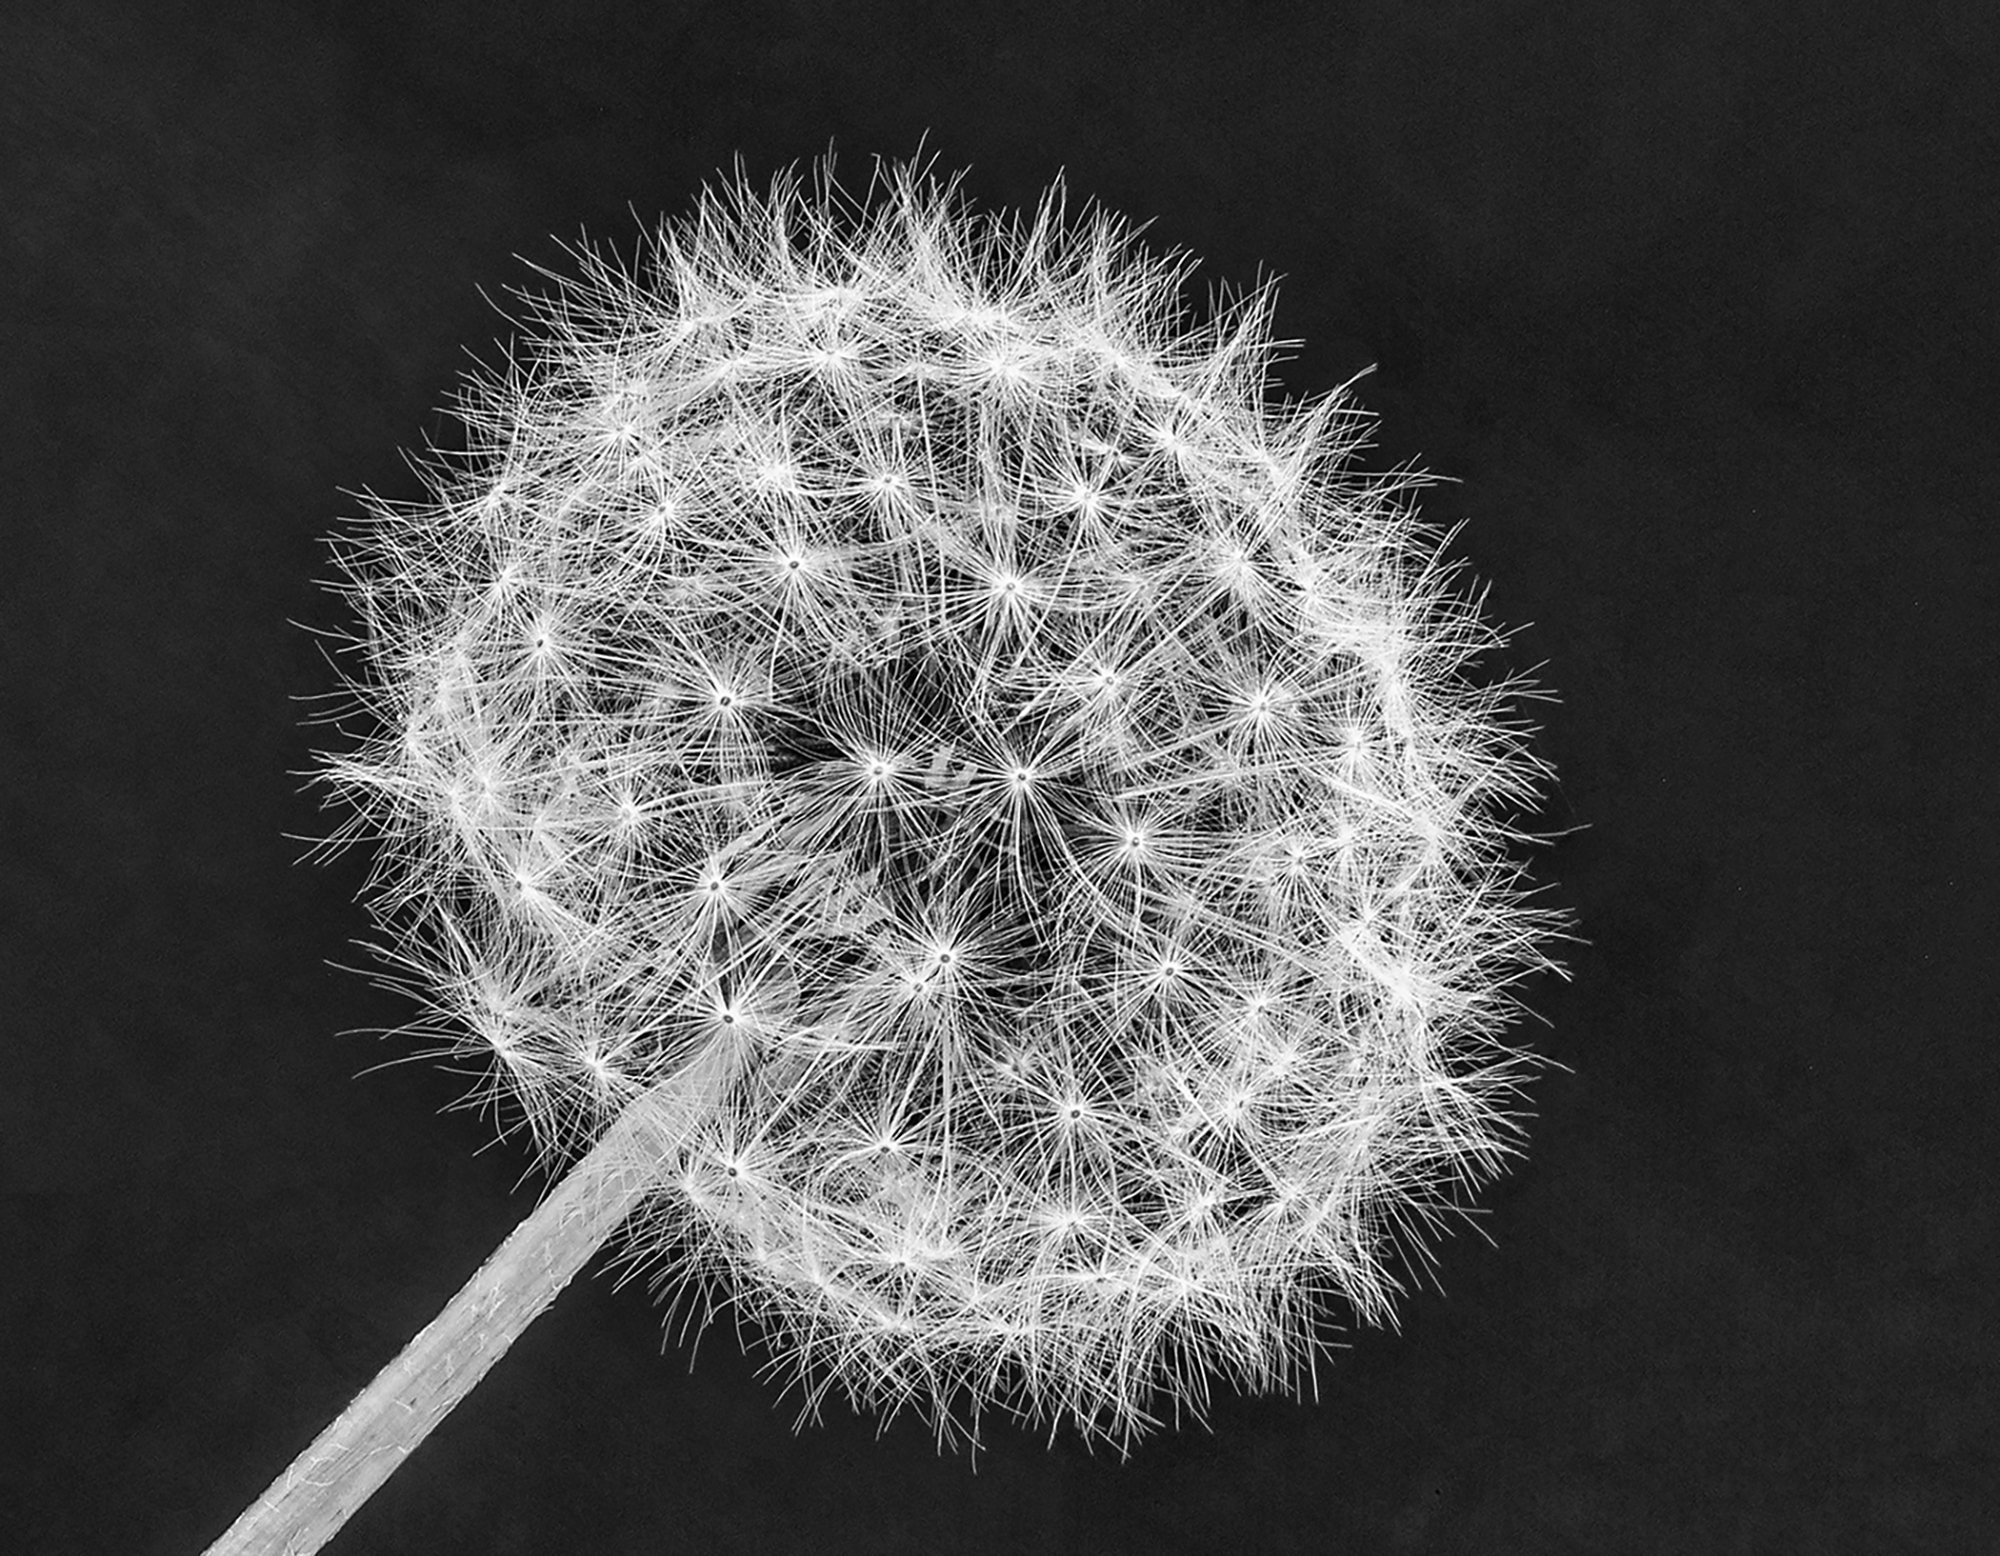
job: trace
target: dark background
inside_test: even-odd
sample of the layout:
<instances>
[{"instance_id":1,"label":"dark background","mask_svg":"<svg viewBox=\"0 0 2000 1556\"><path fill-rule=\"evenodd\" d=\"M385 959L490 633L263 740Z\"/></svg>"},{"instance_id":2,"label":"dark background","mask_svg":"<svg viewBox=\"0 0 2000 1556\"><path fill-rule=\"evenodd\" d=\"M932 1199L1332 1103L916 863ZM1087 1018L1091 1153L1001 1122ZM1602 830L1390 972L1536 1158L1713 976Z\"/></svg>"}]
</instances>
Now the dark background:
<instances>
[{"instance_id":1,"label":"dark background","mask_svg":"<svg viewBox=\"0 0 2000 1556\"><path fill-rule=\"evenodd\" d=\"M1381 465L1415 458L1456 481L1426 498L1517 633L1507 661L1555 687L1540 746L1562 774L1543 822L1577 830L1538 862L1590 942L1529 991L1545 1055L1527 1164L1485 1196L1487 1233L1454 1236L1395 1334L1357 1334L1310 1401L1218 1399L1211 1428L1155 1438L1128 1464L996 1427L975 1473L907 1422L885 1435L840 1407L802 1434L726 1326L689 1363L638 1290L575 1286L350 1525L336 1552L1968 1552L1996 1549L1994 799L1999 367L1994 24L1990 2L1854 6L1650 0L1054 5L159 4L10 0L0 21L0 462L0 1193L0 1551L197 1553L438 1307L529 1206L536 1187L431 1066L367 1070L404 1007L348 972L361 864L294 865L319 815L296 785L311 742L292 699L331 684L301 621L337 621L316 543L359 486L416 495L396 450L422 438L463 359L505 329L487 302L580 229L625 240L742 153L753 179L836 145L851 176L921 140L987 205L1028 202L1057 171L1239 286L1279 272L1289 388L1326 389L1369 363Z\"/></svg>"}]
</instances>

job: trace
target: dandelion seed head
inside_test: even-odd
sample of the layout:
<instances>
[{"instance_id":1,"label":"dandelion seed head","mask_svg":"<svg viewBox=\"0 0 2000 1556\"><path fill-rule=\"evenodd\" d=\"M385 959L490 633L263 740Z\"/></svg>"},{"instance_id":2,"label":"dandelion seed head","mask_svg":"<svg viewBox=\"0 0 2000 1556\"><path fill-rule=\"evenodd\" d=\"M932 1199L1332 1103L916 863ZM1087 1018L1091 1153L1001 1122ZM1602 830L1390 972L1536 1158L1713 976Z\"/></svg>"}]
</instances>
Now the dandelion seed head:
<instances>
[{"instance_id":1,"label":"dandelion seed head","mask_svg":"<svg viewBox=\"0 0 2000 1556\"><path fill-rule=\"evenodd\" d=\"M1191 260L1145 249L1122 221L1053 190L1028 216L983 215L923 167L885 165L864 196L786 175L765 194L728 180L626 257L579 249L576 273L527 303L537 348L464 386L467 450L426 465L427 502L377 505L334 548L361 625L351 689L371 723L322 775L378 847L371 908L490 1077L474 1094L554 1158L585 1148L623 1109L652 1106L714 1044L730 1055L722 1094L662 1151L629 1256L697 1307L724 1293L753 1320L812 1410L835 1388L865 1409L921 1411L948 1440L996 1410L1128 1447L1163 1420L1201 1414L1212 1374L1254 1389L1307 1387L1334 1293L1366 1320L1388 1311L1399 1227L1421 1229L1510 1149L1524 1056L1503 1042L1512 984L1542 967L1560 922L1530 902L1508 853L1543 772L1507 699L1463 673L1498 638L1446 583L1397 478L1351 470L1362 415L1343 393L1299 404L1272 395L1268 292L1197 315L1180 302Z\"/></svg>"}]
</instances>

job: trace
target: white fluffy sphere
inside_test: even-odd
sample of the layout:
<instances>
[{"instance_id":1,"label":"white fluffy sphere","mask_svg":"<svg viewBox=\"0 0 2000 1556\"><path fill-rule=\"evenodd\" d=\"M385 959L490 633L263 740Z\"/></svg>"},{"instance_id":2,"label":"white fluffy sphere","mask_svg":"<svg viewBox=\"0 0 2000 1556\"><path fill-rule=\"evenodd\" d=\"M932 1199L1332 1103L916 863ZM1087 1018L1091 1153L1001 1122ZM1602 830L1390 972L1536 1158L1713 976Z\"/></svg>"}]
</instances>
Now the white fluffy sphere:
<instances>
[{"instance_id":1,"label":"white fluffy sphere","mask_svg":"<svg viewBox=\"0 0 2000 1556\"><path fill-rule=\"evenodd\" d=\"M1529 905L1509 852L1540 772L1509 709L1522 684L1475 686L1466 663L1497 640L1417 528L1402 478L1352 473L1369 421L1342 392L1302 405L1269 396L1269 292L1194 320L1178 300L1190 263L1149 253L1111 216L1067 214L1059 187L1031 217L984 218L922 169L885 167L863 199L782 178L767 196L731 181L624 262L589 251L537 306L529 351L463 392L468 449L427 460L425 502L377 502L335 545L361 623L350 680L367 727L322 769L378 851L371 907L451 1054L476 1057L548 1154L573 1155L627 1108L649 1106L699 1054L726 1055L726 1084L671 1150L632 1246L674 1288L737 1303L818 1401L830 1385L878 1408L919 1407L948 1436L994 1406L1126 1446L1166 1413L1200 1412L1212 1375L1250 1388L1299 1386L1329 1296L1369 1319L1388 1313L1387 1243L1418 1233L1505 1153L1523 1057L1502 1043L1512 981L1546 961L1553 916Z\"/></svg>"}]
</instances>

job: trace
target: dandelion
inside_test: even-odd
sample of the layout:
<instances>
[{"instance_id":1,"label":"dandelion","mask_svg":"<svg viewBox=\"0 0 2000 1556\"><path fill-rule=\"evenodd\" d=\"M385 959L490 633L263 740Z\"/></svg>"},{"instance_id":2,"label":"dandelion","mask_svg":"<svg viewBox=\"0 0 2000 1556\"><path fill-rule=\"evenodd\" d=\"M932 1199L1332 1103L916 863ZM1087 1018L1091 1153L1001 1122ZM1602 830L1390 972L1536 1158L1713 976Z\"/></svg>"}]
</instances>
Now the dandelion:
<instances>
[{"instance_id":1,"label":"dandelion","mask_svg":"<svg viewBox=\"0 0 2000 1556\"><path fill-rule=\"evenodd\" d=\"M1533 903L1508 855L1543 772L1511 707L1525 685L1475 686L1468 663L1501 640L1439 565L1405 495L1415 480L1352 471L1366 421L1344 390L1301 405L1271 396L1268 290L1194 319L1178 300L1191 266L1054 188L1030 216L980 216L924 167L883 166L865 197L784 176L764 195L732 181L624 260L589 250L531 309L541 344L524 365L468 382L461 408L472 451L428 466L429 502L377 505L336 551L360 626L348 691L363 719L319 775L378 849L370 896L397 965L451 1023L450 1051L569 1178L455 1305L216 1549L312 1549L460 1389L607 1236L623 1227L623 1259L691 1311L744 1313L812 1415L832 1393L975 1443L989 1411L1127 1450L1162 1421L1202 1417L1213 1378L1249 1389L1304 1389L1338 1297L1365 1320L1390 1312L1397 1228L1409 1246L1513 1149L1524 1056L1503 1042L1517 979L1544 967L1560 921Z\"/></svg>"}]
</instances>

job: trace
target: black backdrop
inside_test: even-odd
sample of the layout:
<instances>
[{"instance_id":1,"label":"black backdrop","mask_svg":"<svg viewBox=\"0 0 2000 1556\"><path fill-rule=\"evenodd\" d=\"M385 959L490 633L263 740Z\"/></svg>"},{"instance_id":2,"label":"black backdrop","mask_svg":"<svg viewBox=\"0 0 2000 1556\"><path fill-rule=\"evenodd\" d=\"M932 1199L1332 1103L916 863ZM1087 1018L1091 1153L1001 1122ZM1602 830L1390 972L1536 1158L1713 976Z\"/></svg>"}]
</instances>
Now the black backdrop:
<instances>
[{"instance_id":1,"label":"black backdrop","mask_svg":"<svg viewBox=\"0 0 2000 1556\"><path fill-rule=\"evenodd\" d=\"M1128 4L217 4L12 0L0 21L5 353L0 353L0 965L0 1550L195 1553L433 1312L522 1213L537 1188L429 1066L371 1067L401 1006L347 972L361 861L295 866L317 812L295 787L310 742L291 699L329 684L301 621L328 620L316 541L357 486L414 494L396 451L424 435L467 347L492 350L495 294L577 232L626 237L741 153L754 178L835 145L850 172L927 143L984 204L1027 202L1056 171L1240 286L1279 272L1289 388L1327 388L1369 363L1380 456L1457 478L1426 499L1517 634L1508 660L1555 687L1540 746L1562 773L1545 822L1580 829L1540 859L1590 943L1530 991L1545 1054L1529 1157L1406 1306L1400 1334L1356 1334L1311 1401L1218 1399L1209 1428L1155 1438L1129 1463L996 1428L976 1467L838 1408L802 1434L726 1327L689 1362L637 1290L576 1286L352 1523L336 1552L1974 1551L1996 1548L1993 1105L1996 372L1995 25L1985 0L1883 7L1670 0Z\"/></svg>"}]
</instances>

